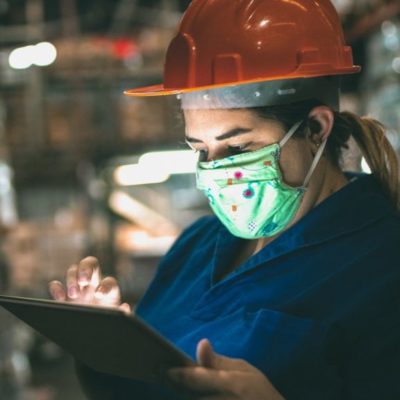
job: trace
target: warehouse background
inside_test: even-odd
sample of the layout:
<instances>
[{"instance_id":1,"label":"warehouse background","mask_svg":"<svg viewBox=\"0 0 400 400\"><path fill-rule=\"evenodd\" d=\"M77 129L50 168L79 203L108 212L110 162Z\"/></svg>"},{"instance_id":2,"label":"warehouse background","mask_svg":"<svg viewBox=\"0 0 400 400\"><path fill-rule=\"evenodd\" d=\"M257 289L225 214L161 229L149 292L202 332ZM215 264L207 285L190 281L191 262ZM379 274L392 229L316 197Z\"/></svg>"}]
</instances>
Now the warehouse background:
<instances>
[{"instance_id":1,"label":"warehouse background","mask_svg":"<svg viewBox=\"0 0 400 400\"><path fill-rule=\"evenodd\" d=\"M174 99L136 99L123 97L123 89L160 82L166 48L189 0L0 0L0 293L47 298L47 281L61 278L67 267L87 255L97 256L106 272L117 276L122 287L124 299L134 305L146 289L159 260L182 229L193 220L208 212L207 203L194 187L193 160L183 144L183 127ZM390 141L400 152L400 2L396 0L334 0L345 29L346 40L353 48L356 64L363 65L362 73L343 79L342 108L375 117L386 124ZM83 397L73 372L72 360L58 348L33 332L4 312L0 312L0 398L10 400L79 400ZM368 169L357 150L352 143L344 161L347 168L355 170ZM146 162L163 166L151 176L143 173Z\"/></svg>"}]
</instances>

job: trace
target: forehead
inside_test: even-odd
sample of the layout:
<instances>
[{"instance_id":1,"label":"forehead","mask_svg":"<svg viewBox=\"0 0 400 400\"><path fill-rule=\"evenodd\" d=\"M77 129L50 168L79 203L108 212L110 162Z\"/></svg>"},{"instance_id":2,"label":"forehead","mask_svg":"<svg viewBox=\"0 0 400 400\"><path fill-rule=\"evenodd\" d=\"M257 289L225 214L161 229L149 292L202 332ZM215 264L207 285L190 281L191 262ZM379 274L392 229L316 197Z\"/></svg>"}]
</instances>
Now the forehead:
<instances>
[{"instance_id":1,"label":"forehead","mask_svg":"<svg viewBox=\"0 0 400 400\"><path fill-rule=\"evenodd\" d=\"M206 137L213 137L218 136L233 129L248 129L254 132L258 132L262 130L265 133L271 131L281 131L281 125L276 121L269 120L262 118L253 111L246 109L203 109L199 110L184 110L185 127L187 136L199 138Z\"/></svg>"}]
</instances>

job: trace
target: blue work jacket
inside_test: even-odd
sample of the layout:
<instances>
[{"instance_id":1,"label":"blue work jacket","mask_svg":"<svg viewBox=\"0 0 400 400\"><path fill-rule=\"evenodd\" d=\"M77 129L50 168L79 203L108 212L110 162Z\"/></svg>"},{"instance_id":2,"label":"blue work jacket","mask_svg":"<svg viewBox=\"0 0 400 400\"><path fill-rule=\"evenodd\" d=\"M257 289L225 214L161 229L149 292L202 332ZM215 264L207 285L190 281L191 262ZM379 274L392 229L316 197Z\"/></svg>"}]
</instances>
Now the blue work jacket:
<instances>
[{"instance_id":1,"label":"blue work jacket","mask_svg":"<svg viewBox=\"0 0 400 400\"><path fill-rule=\"evenodd\" d=\"M203 338L209 338L216 352L230 357L243 358L261 370L287 400L339 400L400 399L400 220L374 178L369 175L362 175L323 201L298 222L232 272L224 276L246 240L232 236L215 216L204 217L185 230L163 259L153 281L137 309L139 315L182 350L194 358L197 342ZM166 390L137 384L138 399L179 399Z\"/></svg>"}]
</instances>

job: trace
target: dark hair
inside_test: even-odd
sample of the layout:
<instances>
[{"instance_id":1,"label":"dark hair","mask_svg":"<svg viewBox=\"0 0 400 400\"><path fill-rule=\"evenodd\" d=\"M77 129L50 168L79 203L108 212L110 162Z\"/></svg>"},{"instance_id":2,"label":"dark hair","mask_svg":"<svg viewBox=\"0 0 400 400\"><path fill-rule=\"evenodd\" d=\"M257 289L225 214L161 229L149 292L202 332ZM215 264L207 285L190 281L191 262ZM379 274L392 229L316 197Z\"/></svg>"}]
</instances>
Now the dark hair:
<instances>
[{"instance_id":1,"label":"dark hair","mask_svg":"<svg viewBox=\"0 0 400 400\"><path fill-rule=\"evenodd\" d=\"M327 142L326 151L330 160L335 166L339 166L343 148L347 148L347 143L351 135L358 145L371 170L381 184L382 188L389 197L396 209L400 210L399 164L395 151L388 140L385 133L386 129L380 122L368 117L362 117L350 112L340 112L334 111L334 124ZM303 123L296 133L294 137L304 137L308 133L315 133L320 131L319 123L308 116L310 111L314 108L323 104L317 100L309 100L285 105L249 108L261 117L281 123L286 131L298 121L303 120Z\"/></svg>"}]
</instances>

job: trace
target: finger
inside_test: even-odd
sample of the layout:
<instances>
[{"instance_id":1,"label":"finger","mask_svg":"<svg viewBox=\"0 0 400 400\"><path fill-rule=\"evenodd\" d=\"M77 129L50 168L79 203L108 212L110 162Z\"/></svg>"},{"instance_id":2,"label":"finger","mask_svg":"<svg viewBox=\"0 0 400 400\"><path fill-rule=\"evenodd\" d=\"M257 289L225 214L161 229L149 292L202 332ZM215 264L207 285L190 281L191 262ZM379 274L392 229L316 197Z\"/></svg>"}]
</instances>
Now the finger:
<instances>
[{"instance_id":1,"label":"finger","mask_svg":"<svg viewBox=\"0 0 400 400\"><path fill-rule=\"evenodd\" d=\"M100 281L100 267L97 258L90 256L80 261L78 267L78 282L81 287L84 287L90 285L97 287Z\"/></svg>"},{"instance_id":2,"label":"finger","mask_svg":"<svg viewBox=\"0 0 400 400\"><path fill-rule=\"evenodd\" d=\"M119 307L119 309L127 314L132 314L132 311L130 305L127 303L122 303Z\"/></svg>"},{"instance_id":3,"label":"finger","mask_svg":"<svg viewBox=\"0 0 400 400\"><path fill-rule=\"evenodd\" d=\"M63 284L59 281L55 280L50 282L48 286L50 294L54 300L59 301L65 301L66 299L66 291Z\"/></svg>"},{"instance_id":4,"label":"finger","mask_svg":"<svg viewBox=\"0 0 400 400\"><path fill-rule=\"evenodd\" d=\"M247 372L250 370L248 369L253 369L253 367L245 361L241 359L227 357L216 353L214 353L213 360L213 366L215 369L231 371L240 371Z\"/></svg>"},{"instance_id":5,"label":"finger","mask_svg":"<svg viewBox=\"0 0 400 400\"><path fill-rule=\"evenodd\" d=\"M211 344L208 339L203 339L198 342L196 353L196 357L199 364L204 367L208 368L212 368L221 370L238 371L248 371L249 365L244 360L223 356L215 352L214 351Z\"/></svg>"},{"instance_id":6,"label":"finger","mask_svg":"<svg viewBox=\"0 0 400 400\"><path fill-rule=\"evenodd\" d=\"M232 384L232 377L229 372L225 371L210 369L202 367L188 367L184 368L173 368L168 370L167 374L170 379L178 385L184 388L199 392L199 394L203 393L207 394L214 393L230 393L230 389Z\"/></svg>"},{"instance_id":7,"label":"finger","mask_svg":"<svg viewBox=\"0 0 400 400\"><path fill-rule=\"evenodd\" d=\"M72 265L67 271L66 276L67 296L69 298L73 299L77 299L79 296L79 290L77 278L77 274L78 266L76 265Z\"/></svg>"},{"instance_id":8,"label":"finger","mask_svg":"<svg viewBox=\"0 0 400 400\"><path fill-rule=\"evenodd\" d=\"M99 286L101 279L101 272L100 268L101 267L97 268L93 271L91 280L90 284L95 288L96 288Z\"/></svg>"},{"instance_id":9,"label":"finger","mask_svg":"<svg viewBox=\"0 0 400 400\"><path fill-rule=\"evenodd\" d=\"M115 278L111 277L105 277L100 283L94 294L96 299L99 304L108 305L118 305L121 299L120 290L117 282Z\"/></svg>"},{"instance_id":10,"label":"finger","mask_svg":"<svg viewBox=\"0 0 400 400\"><path fill-rule=\"evenodd\" d=\"M94 298L95 292L98 287L100 283L100 278L101 274L100 272L100 268L95 267L91 272L91 279L89 282L85 281L84 282L80 282L79 285L81 292L81 297L84 302L92 303Z\"/></svg>"},{"instance_id":11,"label":"finger","mask_svg":"<svg viewBox=\"0 0 400 400\"><path fill-rule=\"evenodd\" d=\"M213 368L214 360L214 353L211 344L208 339L202 339L202 340L198 342L196 353L196 358L198 362L199 365L208 368Z\"/></svg>"}]
</instances>

